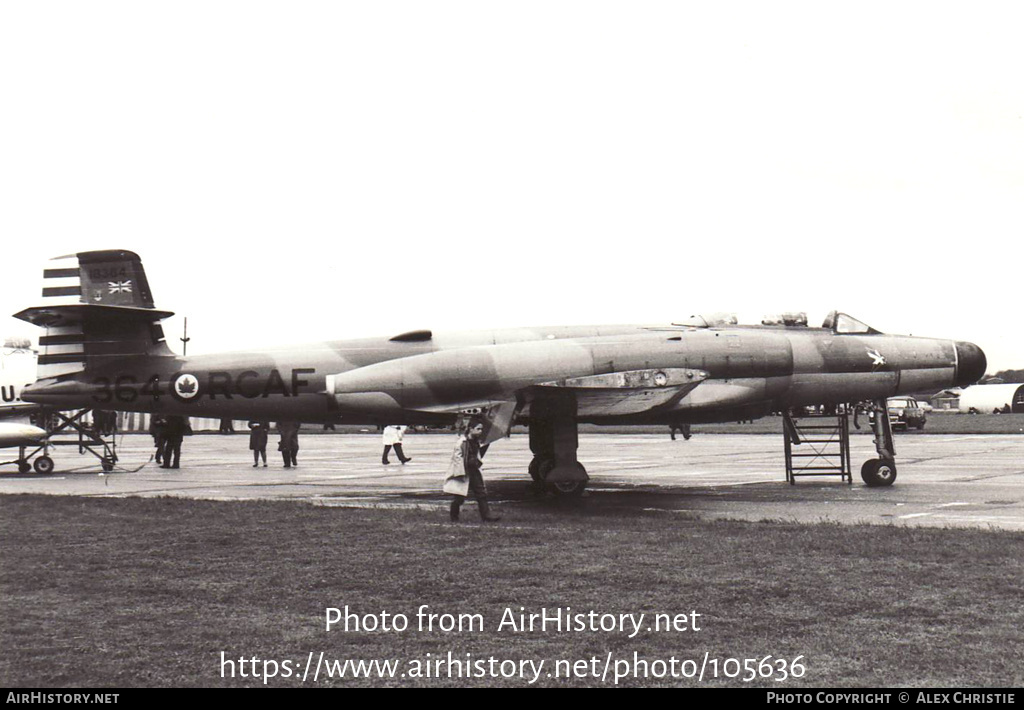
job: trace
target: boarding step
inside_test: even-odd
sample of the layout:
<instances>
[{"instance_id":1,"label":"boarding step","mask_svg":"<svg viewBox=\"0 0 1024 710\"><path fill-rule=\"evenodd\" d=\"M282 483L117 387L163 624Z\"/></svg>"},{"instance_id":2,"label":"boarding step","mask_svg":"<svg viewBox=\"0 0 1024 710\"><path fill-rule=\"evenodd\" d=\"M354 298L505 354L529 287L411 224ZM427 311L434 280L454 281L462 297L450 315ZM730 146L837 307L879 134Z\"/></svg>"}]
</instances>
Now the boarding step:
<instances>
[{"instance_id":1,"label":"boarding step","mask_svg":"<svg viewBox=\"0 0 1024 710\"><path fill-rule=\"evenodd\" d=\"M783 413L786 471L787 481L793 486L799 476L838 476L847 483L852 483L849 443L849 407L841 405L828 413L812 412L801 410Z\"/></svg>"}]
</instances>

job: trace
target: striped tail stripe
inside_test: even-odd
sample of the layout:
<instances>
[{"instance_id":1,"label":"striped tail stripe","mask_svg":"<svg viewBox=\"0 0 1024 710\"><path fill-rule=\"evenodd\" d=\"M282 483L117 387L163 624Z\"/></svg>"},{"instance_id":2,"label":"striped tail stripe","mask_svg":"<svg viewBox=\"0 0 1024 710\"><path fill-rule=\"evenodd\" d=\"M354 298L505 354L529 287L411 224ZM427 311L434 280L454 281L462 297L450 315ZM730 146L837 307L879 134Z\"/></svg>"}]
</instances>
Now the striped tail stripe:
<instances>
[{"instance_id":1,"label":"striped tail stripe","mask_svg":"<svg viewBox=\"0 0 1024 710\"><path fill-rule=\"evenodd\" d=\"M77 255L70 255L51 260L51 264L43 271L43 286L42 290L43 304L47 306L56 305L70 305L82 303L81 275Z\"/></svg>"},{"instance_id":2,"label":"striped tail stripe","mask_svg":"<svg viewBox=\"0 0 1024 710\"><path fill-rule=\"evenodd\" d=\"M56 377L81 371L85 369L85 335L81 324L56 327L46 327L45 334L39 339L40 352L37 362L37 377L41 379Z\"/></svg>"}]
</instances>

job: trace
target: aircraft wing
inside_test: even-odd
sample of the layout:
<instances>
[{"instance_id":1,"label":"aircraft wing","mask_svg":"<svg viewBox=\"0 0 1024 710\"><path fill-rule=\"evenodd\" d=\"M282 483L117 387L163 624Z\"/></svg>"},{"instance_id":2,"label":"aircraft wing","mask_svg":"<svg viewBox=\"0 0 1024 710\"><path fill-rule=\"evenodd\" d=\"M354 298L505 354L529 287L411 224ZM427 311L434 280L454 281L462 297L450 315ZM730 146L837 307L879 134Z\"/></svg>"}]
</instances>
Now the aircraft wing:
<instances>
[{"instance_id":1,"label":"aircraft wing","mask_svg":"<svg viewBox=\"0 0 1024 710\"><path fill-rule=\"evenodd\" d=\"M638 414L673 405L707 379L708 372L679 368L652 369L615 372L598 375L560 379L526 387L507 399L485 399L419 407L417 411L452 414L480 413L487 423L483 444L488 444L501 438L507 434L517 416L528 416L533 402L548 395L574 394L578 417L608 417ZM384 393L362 393L368 403L373 394L385 397Z\"/></svg>"},{"instance_id":2,"label":"aircraft wing","mask_svg":"<svg viewBox=\"0 0 1024 710\"><path fill-rule=\"evenodd\" d=\"M10 418L18 416L25 416L39 412L43 410L42 405L25 402L14 402L0 405L0 419Z\"/></svg>"},{"instance_id":3,"label":"aircraft wing","mask_svg":"<svg viewBox=\"0 0 1024 710\"><path fill-rule=\"evenodd\" d=\"M571 391L575 396L577 404L577 415L581 417L608 417L638 414L674 404L708 378L708 372L681 368L661 368L618 372L575 378L568 378L539 385L527 389L526 395L527 399L547 391Z\"/></svg>"}]
</instances>

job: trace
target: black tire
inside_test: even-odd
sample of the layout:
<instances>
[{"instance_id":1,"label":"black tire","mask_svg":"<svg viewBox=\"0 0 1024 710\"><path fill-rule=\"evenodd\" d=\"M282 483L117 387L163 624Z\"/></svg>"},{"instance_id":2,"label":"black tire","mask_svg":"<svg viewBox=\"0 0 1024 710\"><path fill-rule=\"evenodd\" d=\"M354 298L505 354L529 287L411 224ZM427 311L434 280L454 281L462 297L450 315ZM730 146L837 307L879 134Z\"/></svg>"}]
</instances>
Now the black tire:
<instances>
[{"instance_id":1,"label":"black tire","mask_svg":"<svg viewBox=\"0 0 1024 710\"><path fill-rule=\"evenodd\" d=\"M52 473L54 470L54 461L48 456L44 455L36 458L33 465L35 472L42 475L46 475Z\"/></svg>"},{"instance_id":2,"label":"black tire","mask_svg":"<svg viewBox=\"0 0 1024 710\"><path fill-rule=\"evenodd\" d=\"M545 473L550 470L553 465L553 460L548 457L540 456L534 456L529 465L528 471L533 481L538 484L543 484L544 478L540 472L542 465L545 465L549 460L552 464L547 466Z\"/></svg>"},{"instance_id":3,"label":"black tire","mask_svg":"<svg viewBox=\"0 0 1024 710\"><path fill-rule=\"evenodd\" d=\"M552 492L559 497L568 498L576 498L581 496L585 490L588 482L587 480L550 483L545 482L550 471L555 467L555 460L552 458L546 458L541 460L538 466L538 474ZM581 463L577 462L575 464L582 473L586 476L586 471L584 467Z\"/></svg>"},{"instance_id":4,"label":"black tire","mask_svg":"<svg viewBox=\"0 0 1024 710\"><path fill-rule=\"evenodd\" d=\"M885 487L890 486L895 482L897 475L897 471L895 462L889 459L870 459L863 464L861 471L862 478L868 487Z\"/></svg>"},{"instance_id":5,"label":"black tire","mask_svg":"<svg viewBox=\"0 0 1024 710\"><path fill-rule=\"evenodd\" d=\"M30 473L32 469L32 465L26 461L18 461L18 469L19 473L24 474Z\"/></svg>"},{"instance_id":6,"label":"black tire","mask_svg":"<svg viewBox=\"0 0 1024 710\"><path fill-rule=\"evenodd\" d=\"M109 458L104 457L101 461L101 467L104 472L109 472L113 470L114 466L113 461Z\"/></svg>"}]
</instances>

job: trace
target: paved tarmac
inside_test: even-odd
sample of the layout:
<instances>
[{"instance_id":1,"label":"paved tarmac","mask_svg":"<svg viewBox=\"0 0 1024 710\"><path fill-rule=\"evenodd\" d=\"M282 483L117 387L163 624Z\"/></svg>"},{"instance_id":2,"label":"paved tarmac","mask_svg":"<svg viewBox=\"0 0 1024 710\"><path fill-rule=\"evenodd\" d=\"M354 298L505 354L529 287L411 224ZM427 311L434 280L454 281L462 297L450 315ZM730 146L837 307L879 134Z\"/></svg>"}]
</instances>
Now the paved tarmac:
<instances>
[{"instance_id":1,"label":"paved tarmac","mask_svg":"<svg viewBox=\"0 0 1024 710\"><path fill-rule=\"evenodd\" d=\"M526 472L531 456L526 435L495 443L485 459L484 472L492 498L514 520L515 510L574 505L596 515L641 515L650 511L708 519L772 520L972 527L1024 530L1024 435L931 435L914 433L896 436L898 481L890 488L867 488L859 478L860 463L875 456L870 436L852 436L853 485L832 477L801 478L794 486L785 482L782 435L695 435L690 441L672 441L665 435L581 434L579 456L592 477L584 498L572 503L535 491ZM232 435L197 435L184 440L182 469L165 471L150 461L151 439L144 435L124 435L119 441L117 470L102 476L96 459L77 455L75 447L62 447L53 454L58 471L48 476L17 474L13 465L0 466L0 494L29 493L95 496L171 496L221 500L268 499L305 500L324 505L355 507L418 507L441 510L448 503L439 486L455 440L453 435L407 434L404 447L413 462L382 467L380 437L376 435L302 435L298 469L283 469L272 435L268 468L252 468L247 434Z\"/></svg>"}]
</instances>

